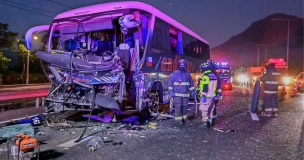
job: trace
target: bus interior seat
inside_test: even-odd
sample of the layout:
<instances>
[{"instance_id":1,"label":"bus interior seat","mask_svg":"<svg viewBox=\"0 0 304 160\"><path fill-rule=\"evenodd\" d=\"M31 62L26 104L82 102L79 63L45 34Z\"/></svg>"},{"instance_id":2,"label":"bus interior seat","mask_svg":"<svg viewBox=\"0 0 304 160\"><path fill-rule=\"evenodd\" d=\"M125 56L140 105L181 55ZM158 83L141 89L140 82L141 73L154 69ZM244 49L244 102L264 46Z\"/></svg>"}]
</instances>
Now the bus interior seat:
<instances>
[{"instance_id":1,"label":"bus interior seat","mask_svg":"<svg viewBox=\"0 0 304 160\"><path fill-rule=\"evenodd\" d=\"M96 54L101 56L103 52L110 51L111 51L112 47L112 45L111 41L107 41L109 40L105 41L102 41L98 42L97 52L98 53Z\"/></svg>"}]
</instances>

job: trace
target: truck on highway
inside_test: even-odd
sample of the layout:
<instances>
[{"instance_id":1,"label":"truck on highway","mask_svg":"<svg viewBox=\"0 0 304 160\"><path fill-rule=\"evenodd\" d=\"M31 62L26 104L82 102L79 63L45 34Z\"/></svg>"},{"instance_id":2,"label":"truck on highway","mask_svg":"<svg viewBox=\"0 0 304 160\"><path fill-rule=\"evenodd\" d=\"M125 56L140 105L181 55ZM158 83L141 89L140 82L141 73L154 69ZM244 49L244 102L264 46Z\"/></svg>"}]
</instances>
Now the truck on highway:
<instances>
[{"instance_id":1,"label":"truck on highway","mask_svg":"<svg viewBox=\"0 0 304 160\"><path fill-rule=\"evenodd\" d=\"M253 67L247 68L247 75L250 81L251 82L255 82L256 79L262 77L265 71L265 66L269 63L276 63L275 68L280 71L282 75L280 83L280 85L289 85L291 82L291 77L288 76L287 70L287 66L285 60L280 58L271 58L273 59L268 59L261 63L260 67Z\"/></svg>"},{"instance_id":2,"label":"truck on highway","mask_svg":"<svg viewBox=\"0 0 304 160\"><path fill-rule=\"evenodd\" d=\"M263 68L265 67L249 67L251 68L247 68L247 74L249 81L250 83L251 81L251 83L256 81L256 79L262 77L265 69Z\"/></svg>"}]
</instances>

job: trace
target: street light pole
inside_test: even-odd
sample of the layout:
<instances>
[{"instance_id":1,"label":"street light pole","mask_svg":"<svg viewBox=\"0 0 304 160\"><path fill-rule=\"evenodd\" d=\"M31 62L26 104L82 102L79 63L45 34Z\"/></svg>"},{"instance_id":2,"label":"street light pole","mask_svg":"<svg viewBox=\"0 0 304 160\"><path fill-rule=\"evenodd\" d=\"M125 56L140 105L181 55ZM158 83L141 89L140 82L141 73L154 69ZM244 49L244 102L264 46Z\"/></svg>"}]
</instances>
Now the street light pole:
<instances>
[{"instance_id":1,"label":"street light pole","mask_svg":"<svg viewBox=\"0 0 304 160\"><path fill-rule=\"evenodd\" d=\"M290 21L297 20L300 18L294 18L292 19L271 19L274 21L287 21L287 47L286 52L287 50L286 57L287 55L286 60L286 65L288 69L289 61L289 38L290 40L289 34L290 30L289 32L290 28Z\"/></svg>"},{"instance_id":2,"label":"street light pole","mask_svg":"<svg viewBox=\"0 0 304 160\"><path fill-rule=\"evenodd\" d=\"M267 45L265 45L265 62L267 58Z\"/></svg>"},{"instance_id":3,"label":"street light pole","mask_svg":"<svg viewBox=\"0 0 304 160\"><path fill-rule=\"evenodd\" d=\"M26 83L28 86L29 82L29 58L30 52L28 49L27 60L27 70Z\"/></svg>"},{"instance_id":4,"label":"street light pole","mask_svg":"<svg viewBox=\"0 0 304 160\"><path fill-rule=\"evenodd\" d=\"M289 28L290 20L286 21L288 22L287 25L288 23L287 32L287 51L286 49L287 53L287 55L286 62L287 60L286 65L288 69L289 61L289 38L290 40L289 35Z\"/></svg>"},{"instance_id":5,"label":"street light pole","mask_svg":"<svg viewBox=\"0 0 304 160\"><path fill-rule=\"evenodd\" d=\"M257 62L257 67L259 67L259 53L260 55L259 51L259 47L258 45L258 49Z\"/></svg>"},{"instance_id":6,"label":"street light pole","mask_svg":"<svg viewBox=\"0 0 304 160\"><path fill-rule=\"evenodd\" d=\"M267 47L272 45L276 45L274 44L258 44L258 50L259 48L259 46L264 46L265 48L265 62L267 59ZM258 58L259 56L259 50L258 51Z\"/></svg>"}]
</instances>

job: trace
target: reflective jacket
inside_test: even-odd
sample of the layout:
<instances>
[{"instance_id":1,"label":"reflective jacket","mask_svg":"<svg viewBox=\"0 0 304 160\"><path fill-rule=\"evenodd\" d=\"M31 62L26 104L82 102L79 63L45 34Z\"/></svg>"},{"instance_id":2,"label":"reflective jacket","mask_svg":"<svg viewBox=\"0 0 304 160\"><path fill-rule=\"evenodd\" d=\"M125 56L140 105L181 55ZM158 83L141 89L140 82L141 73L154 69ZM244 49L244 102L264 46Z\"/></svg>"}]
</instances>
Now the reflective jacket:
<instances>
[{"instance_id":1,"label":"reflective jacket","mask_svg":"<svg viewBox=\"0 0 304 160\"><path fill-rule=\"evenodd\" d=\"M275 69L273 70L267 70L266 72L261 79L261 80L264 84L264 93L269 94L277 94L278 92L279 82L281 75L281 73Z\"/></svg>"},{"instance_id":2,"label":"reflective jacket","mask_svg":"<svg viewBox=\"0 0 304 160\"><path fill-rule=\"evenodd\" d=\"M201 96L210 97L214 97L216 96L216 92L218 80L216 75L209 70L208 70L203 73L204 74L202 80L200 82L200 90Z\"/></svg>"},{"instance_id":3,"label":"reflective jacket","mask_svg":"<svg viewBox=\"0 0 304 160\"><path fill-rule=\"evenodd\" d=\"M191 75L186 71L175 70L169 78L168 87L170 97L176 96L177 97L190 97L190 94L193 94L195 89Z\"/></svg>"}]
</instances>

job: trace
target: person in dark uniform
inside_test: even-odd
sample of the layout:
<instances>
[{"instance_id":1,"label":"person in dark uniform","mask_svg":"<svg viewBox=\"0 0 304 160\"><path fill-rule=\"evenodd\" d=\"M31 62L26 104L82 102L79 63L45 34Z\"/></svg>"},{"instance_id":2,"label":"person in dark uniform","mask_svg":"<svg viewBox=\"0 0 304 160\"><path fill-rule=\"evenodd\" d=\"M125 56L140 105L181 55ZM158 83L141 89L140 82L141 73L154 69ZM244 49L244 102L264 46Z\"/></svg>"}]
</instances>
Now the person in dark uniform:
<instances>
[{"instance_id":1,"label":"person in dark uniform","mask_svg":"<svg viewBox=\"0 0 304 160\"><path fill-rule=\"evenodd\" d=\"M175 120L178 121L182 121L184 122L187 118L187 108L190 95L192 97L196 96L195 95L195 90L192 77L191 76L187 71L186 69L187 67L186 62L184 59L180 59L178 63L178 70L174 71L170 77L169 78L168 87L170 99L171 98L173 97L173 101L175 105Z\"/></svg>"},{"instance_id":2,"label":"person in dark uniform","mask_svg":"<svg viewBox=\"0 0 304 160\"><path fill-rule=\"evenodd\" d=\"M212 122L214 125L215 120L217 117L217 103L218 105L220 98L221 100L222 88L223 88L222 83L222 79L220 75L221 74L216 72L216 67L215 63L211 60L210 61L212 62L210 62L213 66L211 68L211 72L214 73L217 78L217 84L216 93L216 97L214 99L215 106L213 111Z\"/></svg>"},{"instance_id":3,"label":"person in dark uniform","mask_svg":"<svg viewBox=\"0 0 304 160\"><path fill-rule=\"evenodd\" d=\"M279 80L281 76L281 73L275 68L275 64L274 63L270 63L265 66L265 73L261 79L261 80L264 84L263 102L264 100L262 116L272 116L270 115L278 116L278 104L277 100L278 96L278 92Z\"/></svg>"}]
</instances>

